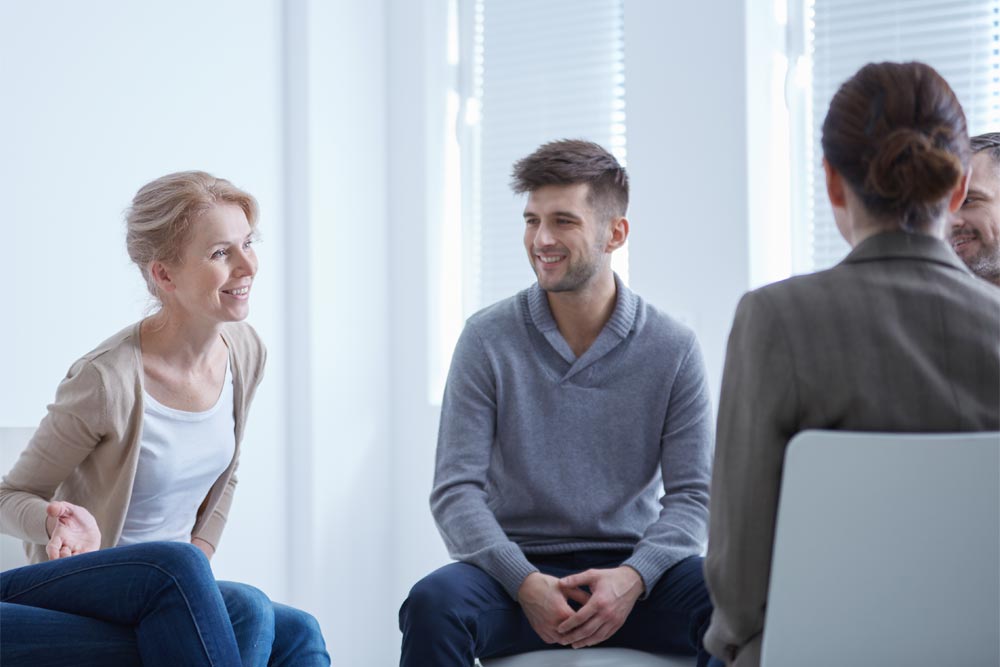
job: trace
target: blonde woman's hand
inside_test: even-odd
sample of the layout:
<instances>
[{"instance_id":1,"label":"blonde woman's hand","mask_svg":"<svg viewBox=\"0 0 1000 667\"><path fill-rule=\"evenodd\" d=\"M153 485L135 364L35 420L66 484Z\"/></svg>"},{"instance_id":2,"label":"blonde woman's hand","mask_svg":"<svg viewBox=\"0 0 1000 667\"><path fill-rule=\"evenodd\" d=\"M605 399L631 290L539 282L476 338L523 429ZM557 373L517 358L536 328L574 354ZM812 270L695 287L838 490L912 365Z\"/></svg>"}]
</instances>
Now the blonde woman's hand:
<instances>
[{"instance_id":1,"label":"blonde woman's hand","mask_svg":"<svg viewBox=\"0 0 1000 667\"><path fill-rule=\"evenodd\" d=\"M101 535L95 519L87 509L64 501L53 501L48 504L47 510L46 527L50 537L46 547L46 553L51 560L93 551L100 550Z\"/></svg>"}]
</instances>

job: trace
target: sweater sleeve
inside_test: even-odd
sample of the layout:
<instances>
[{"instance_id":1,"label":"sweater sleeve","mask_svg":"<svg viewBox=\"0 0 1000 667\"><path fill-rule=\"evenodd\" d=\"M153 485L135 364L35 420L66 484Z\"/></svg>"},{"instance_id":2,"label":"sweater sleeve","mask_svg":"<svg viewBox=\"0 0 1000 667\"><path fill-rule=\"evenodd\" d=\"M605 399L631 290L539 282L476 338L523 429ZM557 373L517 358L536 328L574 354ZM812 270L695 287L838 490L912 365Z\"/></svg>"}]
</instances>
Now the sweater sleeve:
<instances>
[{"instance_id":1,"label":"sweater sleeve","mask_svg":"<svg viewBox=\"0 0 1000 667\"><path fill-rule=\"evenodd\" d=\"M519 547L507 537L487 503L487 472L496 431L497 413L496 381L485 348L473 324L467 324L456 346L444 394L438 440L434 484L430 499L432 512L451 556L457 560L476 565L499 581L514 600L521 584L528 575L538 570L527 559Z\"/></svg>"},{"instance_id":2,"label":"sweater sleeve","mask_svg":"<svg viewBox=\"0 0 1000 667\"><path fill-rule=\"evenodd\" d=\"M658 519L647 528L630 557L624 563L639 572L645 587L644 598L648 596L663 573L681 560L702 551L707 534L708 500L713 432L711 403L701 353L695 337L691 335L690 342L671 387L661 441L661 465L664 493L660 500L661 508Z\"/></svg>"},{"instance_id":3,"label":"sweater sleeve","mask_svg":"<svg viewBox=\"0 0 1000 667\"><path fill-rule=\"evenodd\" d=\"M210 544L214 550L218 550L220 539L228 519L228 514L230 510L238 480L236 470L238 466L238 458L233 463L233 469L227 480L221 496L217 504L212 508L211 513L205 521L192 532L192 538L199 538ZM199 516L205 511L211 494L206 499L203 507L199 508Z\"/></svg>"},{"instance_id":4,"label":"sweater sleeve","mask_svg":"<svg viewBox=\"0 0 1000 667\"><path fill-rule=\"evenodd\" d=\"M746 295L739 305L729 339L722 385L712 487L710 538L705 565L706 582L714 604L713 618L704 639L705 646L715 655L731 661L741 652L758 650L763 626L783 457L787 442L797 429L798 400L790 341L765 293L755 292Z\"/></svg>"},{"instance_id":5,"label":"sweater sleeve","mask_svg":"<svg viewBox=\"0 0 1000 667\"><path fill-rule=\"evenodd\" d=\"M0 483L0 531L34 544L46 544L49 538L46 528L46 509L56 490L93 451L106 431L107 417L107 402L105 389L99 373L88 360L80 360L74 364L57 389L56 397L33 436L13 467Z\"/></svg>"}]
</instances>

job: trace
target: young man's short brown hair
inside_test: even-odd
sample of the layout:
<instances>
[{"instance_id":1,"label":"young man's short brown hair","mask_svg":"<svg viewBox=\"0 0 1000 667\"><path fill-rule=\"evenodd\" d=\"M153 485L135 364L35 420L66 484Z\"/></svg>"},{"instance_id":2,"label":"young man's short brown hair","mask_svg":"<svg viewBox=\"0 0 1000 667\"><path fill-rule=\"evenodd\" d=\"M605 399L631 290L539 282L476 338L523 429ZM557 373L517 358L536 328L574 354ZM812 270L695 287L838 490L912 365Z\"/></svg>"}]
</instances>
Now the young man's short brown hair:
<instances>
[{"instance_id":1,"label":"young man's short brown hair","mask_svg":"<svg viewBox=\"0 0 1000 667\"><path fill-rule=\"evenodd\" d=\"M596 143L582 140L560 140L544 144L530 155L517 161L513 168L511 187L517 195L534 191L546 185L572 185L583 183L589 184L588 202L598 214L608 220L626 215L629 193L628 177L626 171L612 154Z\"/></svg>"}]
</instances>

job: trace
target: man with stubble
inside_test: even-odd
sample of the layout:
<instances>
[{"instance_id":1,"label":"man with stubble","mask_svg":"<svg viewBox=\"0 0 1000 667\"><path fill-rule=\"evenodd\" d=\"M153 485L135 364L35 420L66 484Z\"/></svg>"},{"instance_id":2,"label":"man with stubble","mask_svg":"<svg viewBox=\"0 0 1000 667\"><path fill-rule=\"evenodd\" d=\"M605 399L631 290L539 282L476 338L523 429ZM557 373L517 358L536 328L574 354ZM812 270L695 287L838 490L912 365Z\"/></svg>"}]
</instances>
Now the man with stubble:
<instances>
[{"instance_id":1,"label":"man with stubble","mask_svg":"<svg viewBox=\"0 0 1000 667\"><path fill-rule=\"evenodd\" d=\"M659 653L698 655L700 666L710 659L700 644L711 612L700 557L706 536L713 421L701 354L693 333L631 291L611 269L611 255L625 244L629 231L627 174L614 157L599 145L583 141L558 141L544 145L514 165L513 189L528 195L524 215L524 247L538 281L529 288L470 317L456 346L443 401L431 509L454 562L418 581L400 610L403 667L468 667L474 660L552 647L618 646Z\"/></svg>"},{"instance_id":2,"label":"man with stubble","mask_svg":"<svg viewBox=\"0 0 1000 667\"><path fill-rule=\"evenodd\" d=\"M970 144L973 154L971 161L971 173L967 195L959 210L953 215L949 236L952 247L973 273L994 285L1000 286L1000 131L971 137Z\"/></svg>"}]
</instances>

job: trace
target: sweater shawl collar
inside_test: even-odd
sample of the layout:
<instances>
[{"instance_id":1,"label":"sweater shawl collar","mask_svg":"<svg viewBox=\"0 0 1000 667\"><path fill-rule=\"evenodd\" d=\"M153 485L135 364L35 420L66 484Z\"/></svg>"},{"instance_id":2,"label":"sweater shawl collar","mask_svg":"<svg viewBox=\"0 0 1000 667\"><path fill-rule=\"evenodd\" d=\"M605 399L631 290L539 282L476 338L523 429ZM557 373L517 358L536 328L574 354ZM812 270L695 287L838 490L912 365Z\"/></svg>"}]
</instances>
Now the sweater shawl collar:
<instances>
[{"instance_id":1,"label":"sweater shawl collar","mask_svg":"<svg viewBox=\"0 0 1000 667\"><path fill-rule=\"evenodd\" d=\"M638 308L638 299L634 292L625 286L618 275L614 274L616 289L616 304L611 316L591 346L577 359L568 344L559 331L547 299L546 292L536 283L527 290L527 306L525 314L526 323L538 330L555 350L570 366L563 380L567 380L605 356L625 340L635 325Z\"/></svg>"}]
</instances>

